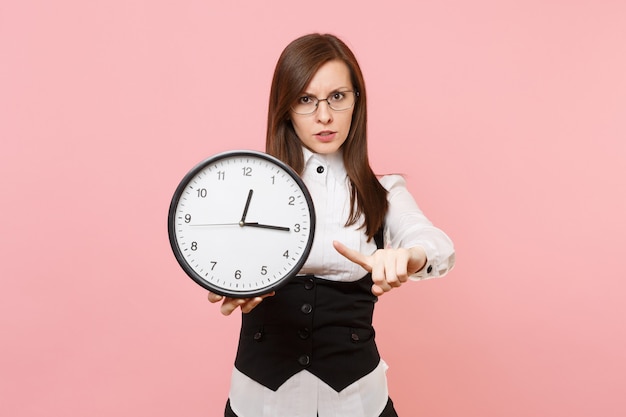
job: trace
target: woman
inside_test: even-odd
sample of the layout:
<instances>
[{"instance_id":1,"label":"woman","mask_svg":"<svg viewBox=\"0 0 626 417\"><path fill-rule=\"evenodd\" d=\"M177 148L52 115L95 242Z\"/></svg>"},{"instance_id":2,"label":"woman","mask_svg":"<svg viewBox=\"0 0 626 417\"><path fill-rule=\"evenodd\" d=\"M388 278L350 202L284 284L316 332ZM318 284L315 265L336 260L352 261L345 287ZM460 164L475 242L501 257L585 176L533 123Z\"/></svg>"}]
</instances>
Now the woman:
<instances>
[{"instance_id":1,"label":"woman","mask_svg":"<svg viewBox=\"0 0 626 417\"><path fill-rule=\"evenodd\" d=\"M274 293L250 299L235 299L209 294L210 302L222 301L221 311L228 316L238 307L243 311L240 339L225 415L243 417L317 417L335 416L358 417L397 416L387 391L386 364L380 358L375 344L372 323L373 306L378 297L407 281L442 276L454 266L454 251L451 240L424 216L407 190L402 176L390 175L378 179L369 167L366 136L367 96L361 71L353 54L341 40L331 35L312 34L296 39L283 52L276 66L270 94L266 151L284 161L300 173L313 198L317 220L314 245L299 275Z\"/></svg>"}]
</instances>

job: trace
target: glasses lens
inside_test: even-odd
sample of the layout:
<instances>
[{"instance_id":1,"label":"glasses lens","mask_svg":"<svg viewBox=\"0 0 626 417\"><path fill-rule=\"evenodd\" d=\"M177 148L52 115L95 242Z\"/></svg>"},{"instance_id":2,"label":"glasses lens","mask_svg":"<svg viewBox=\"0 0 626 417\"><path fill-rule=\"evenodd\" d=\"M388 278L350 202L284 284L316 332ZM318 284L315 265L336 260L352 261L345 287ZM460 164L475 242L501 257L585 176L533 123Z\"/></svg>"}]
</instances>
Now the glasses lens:
<instances>
[{"instance_id":1,"label":"glasses lens","mask_svg":"<svg viewBox=\"0 0 626 417\"><path fill-rule=\"evenodd\" d=\"M302 96L304 97L300 97L292 107L294 112L300 114L309 114L315 112L317 106L318 100L314 97L306 96Z\"/></svg>"},{"instance_id":2,"label":"glasses lens","mask_svg":"<svg viewBox=\"0 0 626 417\"><path fill-rule=\"evenodd\" d=\"M330 107L334 110L339 111L346 110L350 108L354 105L355 101L355 94L351 91L347 91L345 92L337 92L328 97L328 102Z\"/></svg>"}]
</instances>

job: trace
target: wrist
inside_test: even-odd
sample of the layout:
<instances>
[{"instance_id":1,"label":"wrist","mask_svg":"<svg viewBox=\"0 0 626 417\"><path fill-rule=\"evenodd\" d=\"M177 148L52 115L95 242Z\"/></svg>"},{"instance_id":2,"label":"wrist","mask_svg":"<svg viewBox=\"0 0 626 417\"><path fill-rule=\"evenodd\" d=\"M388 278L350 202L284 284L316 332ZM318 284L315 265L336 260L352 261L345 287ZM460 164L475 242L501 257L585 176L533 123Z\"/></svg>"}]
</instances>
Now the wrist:
<instances>
[{"instance_id":1,"label":"wrist","mask_svg":"<svg viewBox=\"0 0 626 417\"><path fill-rule=\"evenodd\" d=\"M423 247L419 246L414 247L410 248L412 264L413 268L411 274L415 274L421 272L426 266L428 262L427 256L425 251Z\"/></svg>"}]
</instances>

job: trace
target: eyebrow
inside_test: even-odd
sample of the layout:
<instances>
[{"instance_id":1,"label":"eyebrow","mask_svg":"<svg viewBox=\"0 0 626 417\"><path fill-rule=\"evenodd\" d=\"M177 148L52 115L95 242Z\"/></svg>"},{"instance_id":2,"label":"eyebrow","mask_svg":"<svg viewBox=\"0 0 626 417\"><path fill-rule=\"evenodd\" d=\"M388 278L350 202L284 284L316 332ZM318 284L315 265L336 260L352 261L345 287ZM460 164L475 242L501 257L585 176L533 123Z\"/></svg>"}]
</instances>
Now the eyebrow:
<instances>
[{"instance_id":1,"label":"eyebrow","mask_svg":"<svg viewBox=\"0 0 626 417\"><path fill-rule=\"evenodd\" d=\"M332 95L333 93L340 92L351 91L350 88L351 87L343 86L341 87L335 88L334 90L330 90L332 91L327 95ZM302 93L301 94L309 96L315 96L315 95L309 92L305 91ZM340 91L343 89L345 89L344 91Z\"/></svg>"}]
</instances>

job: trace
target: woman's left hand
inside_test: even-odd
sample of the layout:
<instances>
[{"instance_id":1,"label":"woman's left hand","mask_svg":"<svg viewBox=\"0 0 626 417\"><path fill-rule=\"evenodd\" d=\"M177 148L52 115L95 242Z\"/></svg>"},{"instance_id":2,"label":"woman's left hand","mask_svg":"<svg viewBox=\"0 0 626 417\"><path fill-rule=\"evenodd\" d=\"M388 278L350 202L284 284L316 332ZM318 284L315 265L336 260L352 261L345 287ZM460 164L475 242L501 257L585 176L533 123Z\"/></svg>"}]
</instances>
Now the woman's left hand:
<instances>
[{"instance_id":1,"label":"woman's left hand","mask_svg":"<svg viewBox=\"0 0 626 417\"><path fill-rule=\"evenodd\" d=\"M422 248L418 246L407 249L403 248L393 249L379 249L371 255L365 255L355 250L349 248L337 241L333 241L334 248L342 255L351 261L359 265L367 271L371 272L373 281L372 292L375 296L380 296L394 288L400 286L408 280L409 275L421 270L425 265L427 261L425 252Z\"/></svg>"}]
</instances>

